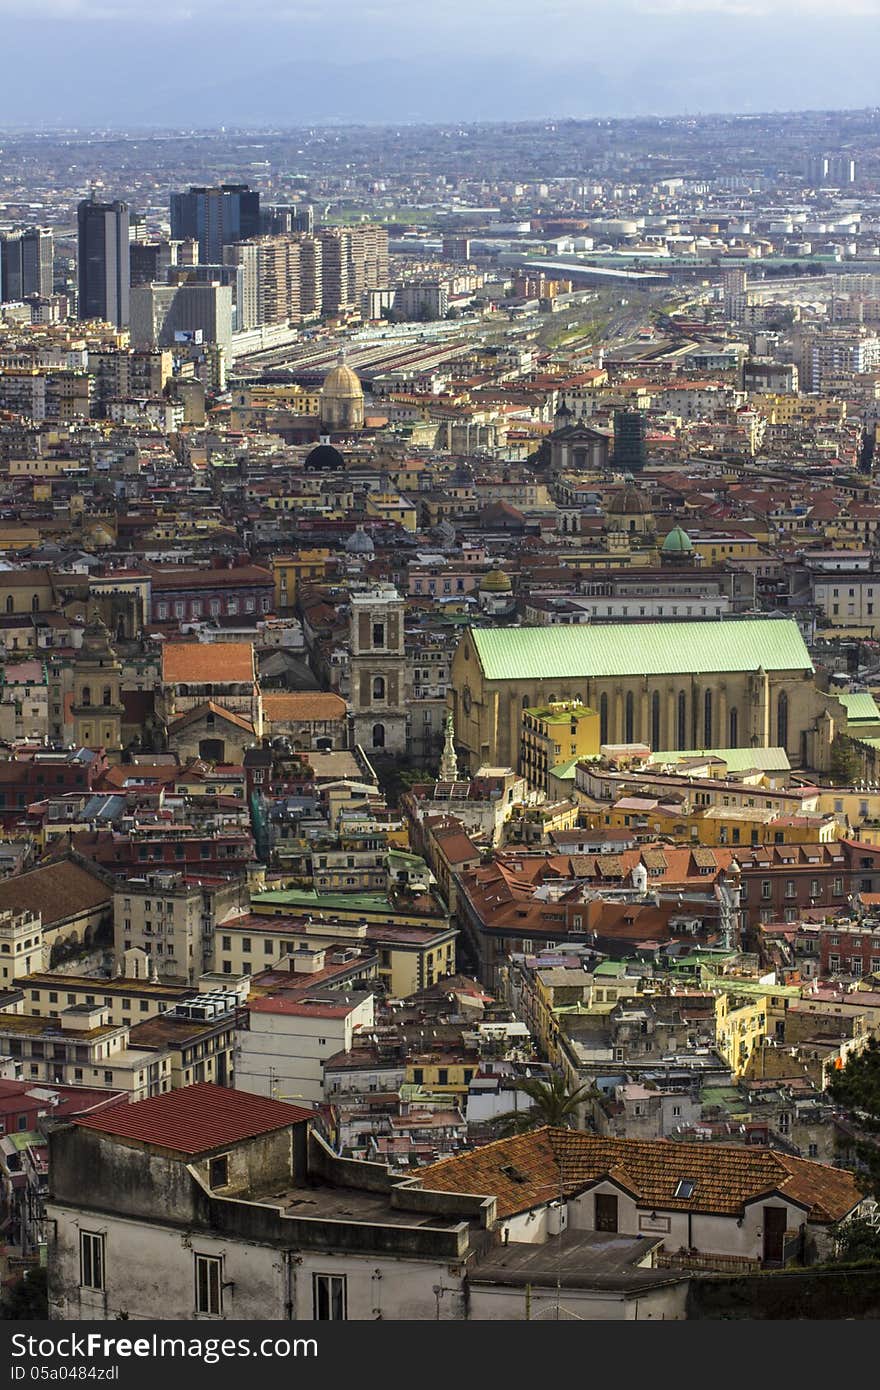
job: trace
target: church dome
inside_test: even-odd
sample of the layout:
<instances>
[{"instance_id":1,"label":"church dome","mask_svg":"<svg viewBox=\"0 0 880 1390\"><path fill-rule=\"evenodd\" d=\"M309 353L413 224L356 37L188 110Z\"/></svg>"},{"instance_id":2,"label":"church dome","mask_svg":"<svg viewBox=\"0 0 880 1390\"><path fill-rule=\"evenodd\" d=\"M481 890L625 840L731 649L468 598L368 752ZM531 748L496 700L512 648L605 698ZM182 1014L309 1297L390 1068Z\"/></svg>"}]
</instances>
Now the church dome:
<instances>
[{"instance_id":1,"label":"church dome","mask_svg":"<svg viewBox=\"0 0 880 1390\"><path fill-rule=\"evenodd\" d=\"M320 417L323 426L329 430L349 431L364 429L364 392L357 374L345 363L344 352L340 352L336 366L330 370L323 383L320 398Z\"/></svg>"},{"instance_id":2,"label":"church dome","mask_svg":"<svg viewBox=\"0 0 880 1390\"><path fill-rule=\"evenodd\" d=\"M345 550L348 554L373 557L374 551L374 545L372 539L360 525L347 539L344 545Z\"/></svg>"},{"instance_id":3,"label":"church dome","mask_svg":"<svg viewBox=\"0 0 880 1390\"><path fill-rule=\"evenodd\" d=\"M330 370L325 379L322 388L322 400L350 401L363 399L363 388L357 375L345 362L341 352L336 366Z\"/></svg>"},{"instance_id":4,"label":"church dome","mask_svg":"<svg viewBox=\"0 0 880 1390\"><path fill-rule=\"evenodd\" d=\"M449 476L448 481L449 485L455 487L467 487L472 486L475 480L473 468L469 464L462 462L455 467Z\"/></svg>"},{"instance_id":5,"label":"church dome","mask_svg":"<svg viewBox=\"0 0 880 1390\"><path fill-rule=\"evenodd\" d=\"M512 583L509 576L502 569L493 569L481 579L479 589L484 592L495 593L506 593L512 591Z\"/></svg>"},{"instance_id":6,"label":"church dome","mask_svg":"<svg viewBox=\"0 0 880 1390\"><path fill-rule=\"evenodd\" d=\"M693 543L687 532L680 527L676 526L668 534L664 540L661 549L664 554L685 553L693 551Z\"/></svg>"},{"instance_id":7,"label":"church dome","mask_svg":"<svg viewBox=\"0 0 880 1390\"><path fill-rule=\"evenodd\" d=\"M649 509L648 504L643 495L636 487L626 486L613 499L607 509L607 515L645 515Z\"/></svg>"},{"instance_id":8,"label":"church dome","mask_svg":"<svg viewBox=\"0 0 880 1390\"><path fill-rule=\"evenodd\" d=\"M321 443L311 450L304 460L304 467L310 471L337 471L345 468L344 456L336 448L329 444Z\"/></svg>"}]
</instances>

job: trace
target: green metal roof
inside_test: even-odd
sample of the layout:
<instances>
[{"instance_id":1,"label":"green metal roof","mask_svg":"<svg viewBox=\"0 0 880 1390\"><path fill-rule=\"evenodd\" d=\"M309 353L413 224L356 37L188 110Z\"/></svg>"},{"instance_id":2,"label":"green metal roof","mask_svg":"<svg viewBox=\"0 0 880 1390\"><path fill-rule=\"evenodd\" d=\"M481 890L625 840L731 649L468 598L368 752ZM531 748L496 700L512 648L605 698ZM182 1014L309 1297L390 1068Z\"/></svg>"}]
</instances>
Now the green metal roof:
<instances>
[{"instance_id":1,"label":"green metal roof","mask_svg":"<svg viewBox=\"0 0 880 1390\"><path fill-rule=\"evenodd\" d=\"M427 870L428 866L424 858L418 855L405 852L405 851L394 849L387 851L386 857L391 868L396 865L403 867L408 866Z\"/></svg>"},{"instance_id":2,"label":"green metal roof","mask_svg":"<svg viewBox=\"0 0 880 1390\"><path fill-rule=\"evenodd\" d=\"M679 750L658 751L653 753L648 761L653 766L678 763L688 759L712 756L723 760L729 772L745 772L753 769L766 772L790 770L790 762L784 749L776 747L762 748L754 748Z\"/></svg>"},{"instance_id":3,"label":"green metal roof","mask_svg":"<svg viewBox=\"0 0 880 1390\"><path fill-rule=\"evenodd\" d=\"M396 907L385 894L356 892L318 893L313 889L289 889L268 890L252 895L251 904L256 909L267 906L313 912L332 912L342 910L361 913L366 917L379 915L386 922L393 921L395 913L399 912L421 918L441 918L442 914L439 903L428 910L420 906L406 904Z\"/></svg>"},{"instance_id":4,"label":"green metal roof","mask_svg":"<svg viewBox=\"0 0 880 1390\"><path fill-rule=\"evenodd\" d=\"M702 981L704 986L710 989L717 989L723 992L753 997L775 996L773 997L800 998L801 990L798 985L762 984L755 980L745 980L730 976L720 976L713 973L709 968L704 966L702 973Z\"/></svg>"},{"instance_id":5,"label":"green metal roof","mask_svg":"<svg viewBox=\"0 0 880 1390\"><path fill-rule=\"evenodd\" d=\"M880 711L873 696L865 691L860 693L838 693L837 697L846 709L849 723L861 721L870 722L880 722Z\"/></svg>"},{"instance_id":6,"label":"green metal roof","mask_svg":"<svg viewBox=\"0 0 880 1390\"><path fill-rule=\"evenodd\" d=\"M595 761L598 759L590 758L583 758L575 757L558 764L550 769L550 774L559 780L569 780L573 782L575 777L575 770L579 762L584 761Z\"/></svg>"},{"instance_id":7,"label":"green metal roof","mask_svg":"<svg viewBox=\"0 0 880 1390\"><path fill-rule=\"evenodd\" d=\"M313 889L289 889L263 891L252 896L252 903L258 906L266 904L290 907L300 907L318 910L340 908L370 912L381 912L387 916L392 910L387 895L355 892L349 893L332 893L320 894Z\"/></svg>"},{"instance_id":8,"label":"green metal roof","mask_svg":"<svg viewBox=\"0 0 880 1390\"><path fill-rule=\"evenodd\" d=\"M630 624L541 626L512 628L471 628L470 636L487 680L546 680L579 677L641 676L765 670L813 671L813 665L797 624L790 619L770 619Z\"/></svg>"}]
</instances>

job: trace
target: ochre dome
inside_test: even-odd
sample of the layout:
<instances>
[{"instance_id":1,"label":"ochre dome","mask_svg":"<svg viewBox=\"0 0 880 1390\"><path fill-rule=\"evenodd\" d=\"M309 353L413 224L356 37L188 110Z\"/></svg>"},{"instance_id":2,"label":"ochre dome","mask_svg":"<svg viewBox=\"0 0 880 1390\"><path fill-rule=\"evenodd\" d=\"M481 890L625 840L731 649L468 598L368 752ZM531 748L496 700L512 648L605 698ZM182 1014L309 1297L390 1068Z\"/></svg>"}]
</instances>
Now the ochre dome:
<instances>
[{"instance_id":1,"label":"ochre dome","mask_svg":"<svg viewBox=\"0 0 880 1390\"><path fill-rule=\"evenodd\" d=\"M327 375L322 386L322 399L345 400L362 400L364 395L361 383L356 373L341 360Z\"/></svg>"},{"instance_id":2,"label":"ochre dome","mask_svg":"<svg viewBox=\"0 0 880 1390\"><path fill-rule=\"evenodd\" d=\"M320 417L322 425L329 431L349 432L364 429L364 392L357 374L345 364L344 353L340 352L337 364L327 375L321 390L320 403Z\"/></svg>"},{"instance_id":3,"label":"ochre dome","mask_svg":"<svg viewBox=\"0 0 880 1390\"><path fill-rule=\"evenodd\" d=\"M481 591L499 593L512 591L512 583L508 575L502 569L494 569L482 578L479 586Z\"/></svg>"}]
</instances>

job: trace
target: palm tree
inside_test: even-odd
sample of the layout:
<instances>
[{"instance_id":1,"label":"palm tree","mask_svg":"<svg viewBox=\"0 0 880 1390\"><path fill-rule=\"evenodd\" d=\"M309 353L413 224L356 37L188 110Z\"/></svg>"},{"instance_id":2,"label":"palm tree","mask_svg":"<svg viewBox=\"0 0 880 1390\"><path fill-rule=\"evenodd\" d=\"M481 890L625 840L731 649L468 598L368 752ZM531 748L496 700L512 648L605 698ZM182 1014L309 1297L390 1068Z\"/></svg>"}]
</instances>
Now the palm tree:
<instances>
[{"instance_id":1,"label":"palm tree","mask_svg":"<svg viewBox=\"0 0 880 1390\"><path fill-rule=\"evenodd\" d=\"M521 1133L545 1126L568 1128L576 1128L579 1107L597 1094L595 1087L584 1085L570 1091L566 1078L560 1072L549 1073L546 1078L530 1077L517 1081L517 1090L531 1099L532 1104L527 1110L510 1112L498 1116L494 1122L503 1136Z\"/></svg>"}]
</instances>

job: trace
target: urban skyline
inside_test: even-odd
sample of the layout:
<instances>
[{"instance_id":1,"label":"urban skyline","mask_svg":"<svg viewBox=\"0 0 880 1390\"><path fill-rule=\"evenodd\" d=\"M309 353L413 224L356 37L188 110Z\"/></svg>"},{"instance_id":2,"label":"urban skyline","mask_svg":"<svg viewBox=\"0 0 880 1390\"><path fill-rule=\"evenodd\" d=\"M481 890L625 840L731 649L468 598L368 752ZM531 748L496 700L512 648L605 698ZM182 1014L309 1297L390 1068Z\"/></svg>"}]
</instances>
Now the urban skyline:
<instances>
[{"instance_id":1,"label":"urban skyline","mask_svg":"<svg viewBox=\"0 0 880 1390\"><path fill-rule=\"evenodd\" d=\"M148 18L130 0L0 0L7 44L0 131L0 1322L190 1324L201 1338L236 1324L485 1321L490 1342L516 1321L876 1320L880 1239L880 106L868 104L880 0L846 0L838 10L754 0L628 0L623 4L440 4L425 17L379 1L372 9L158 4ZM39 84L16 46L44 28L52 37Z\"/></svg>"}]
</instances>

